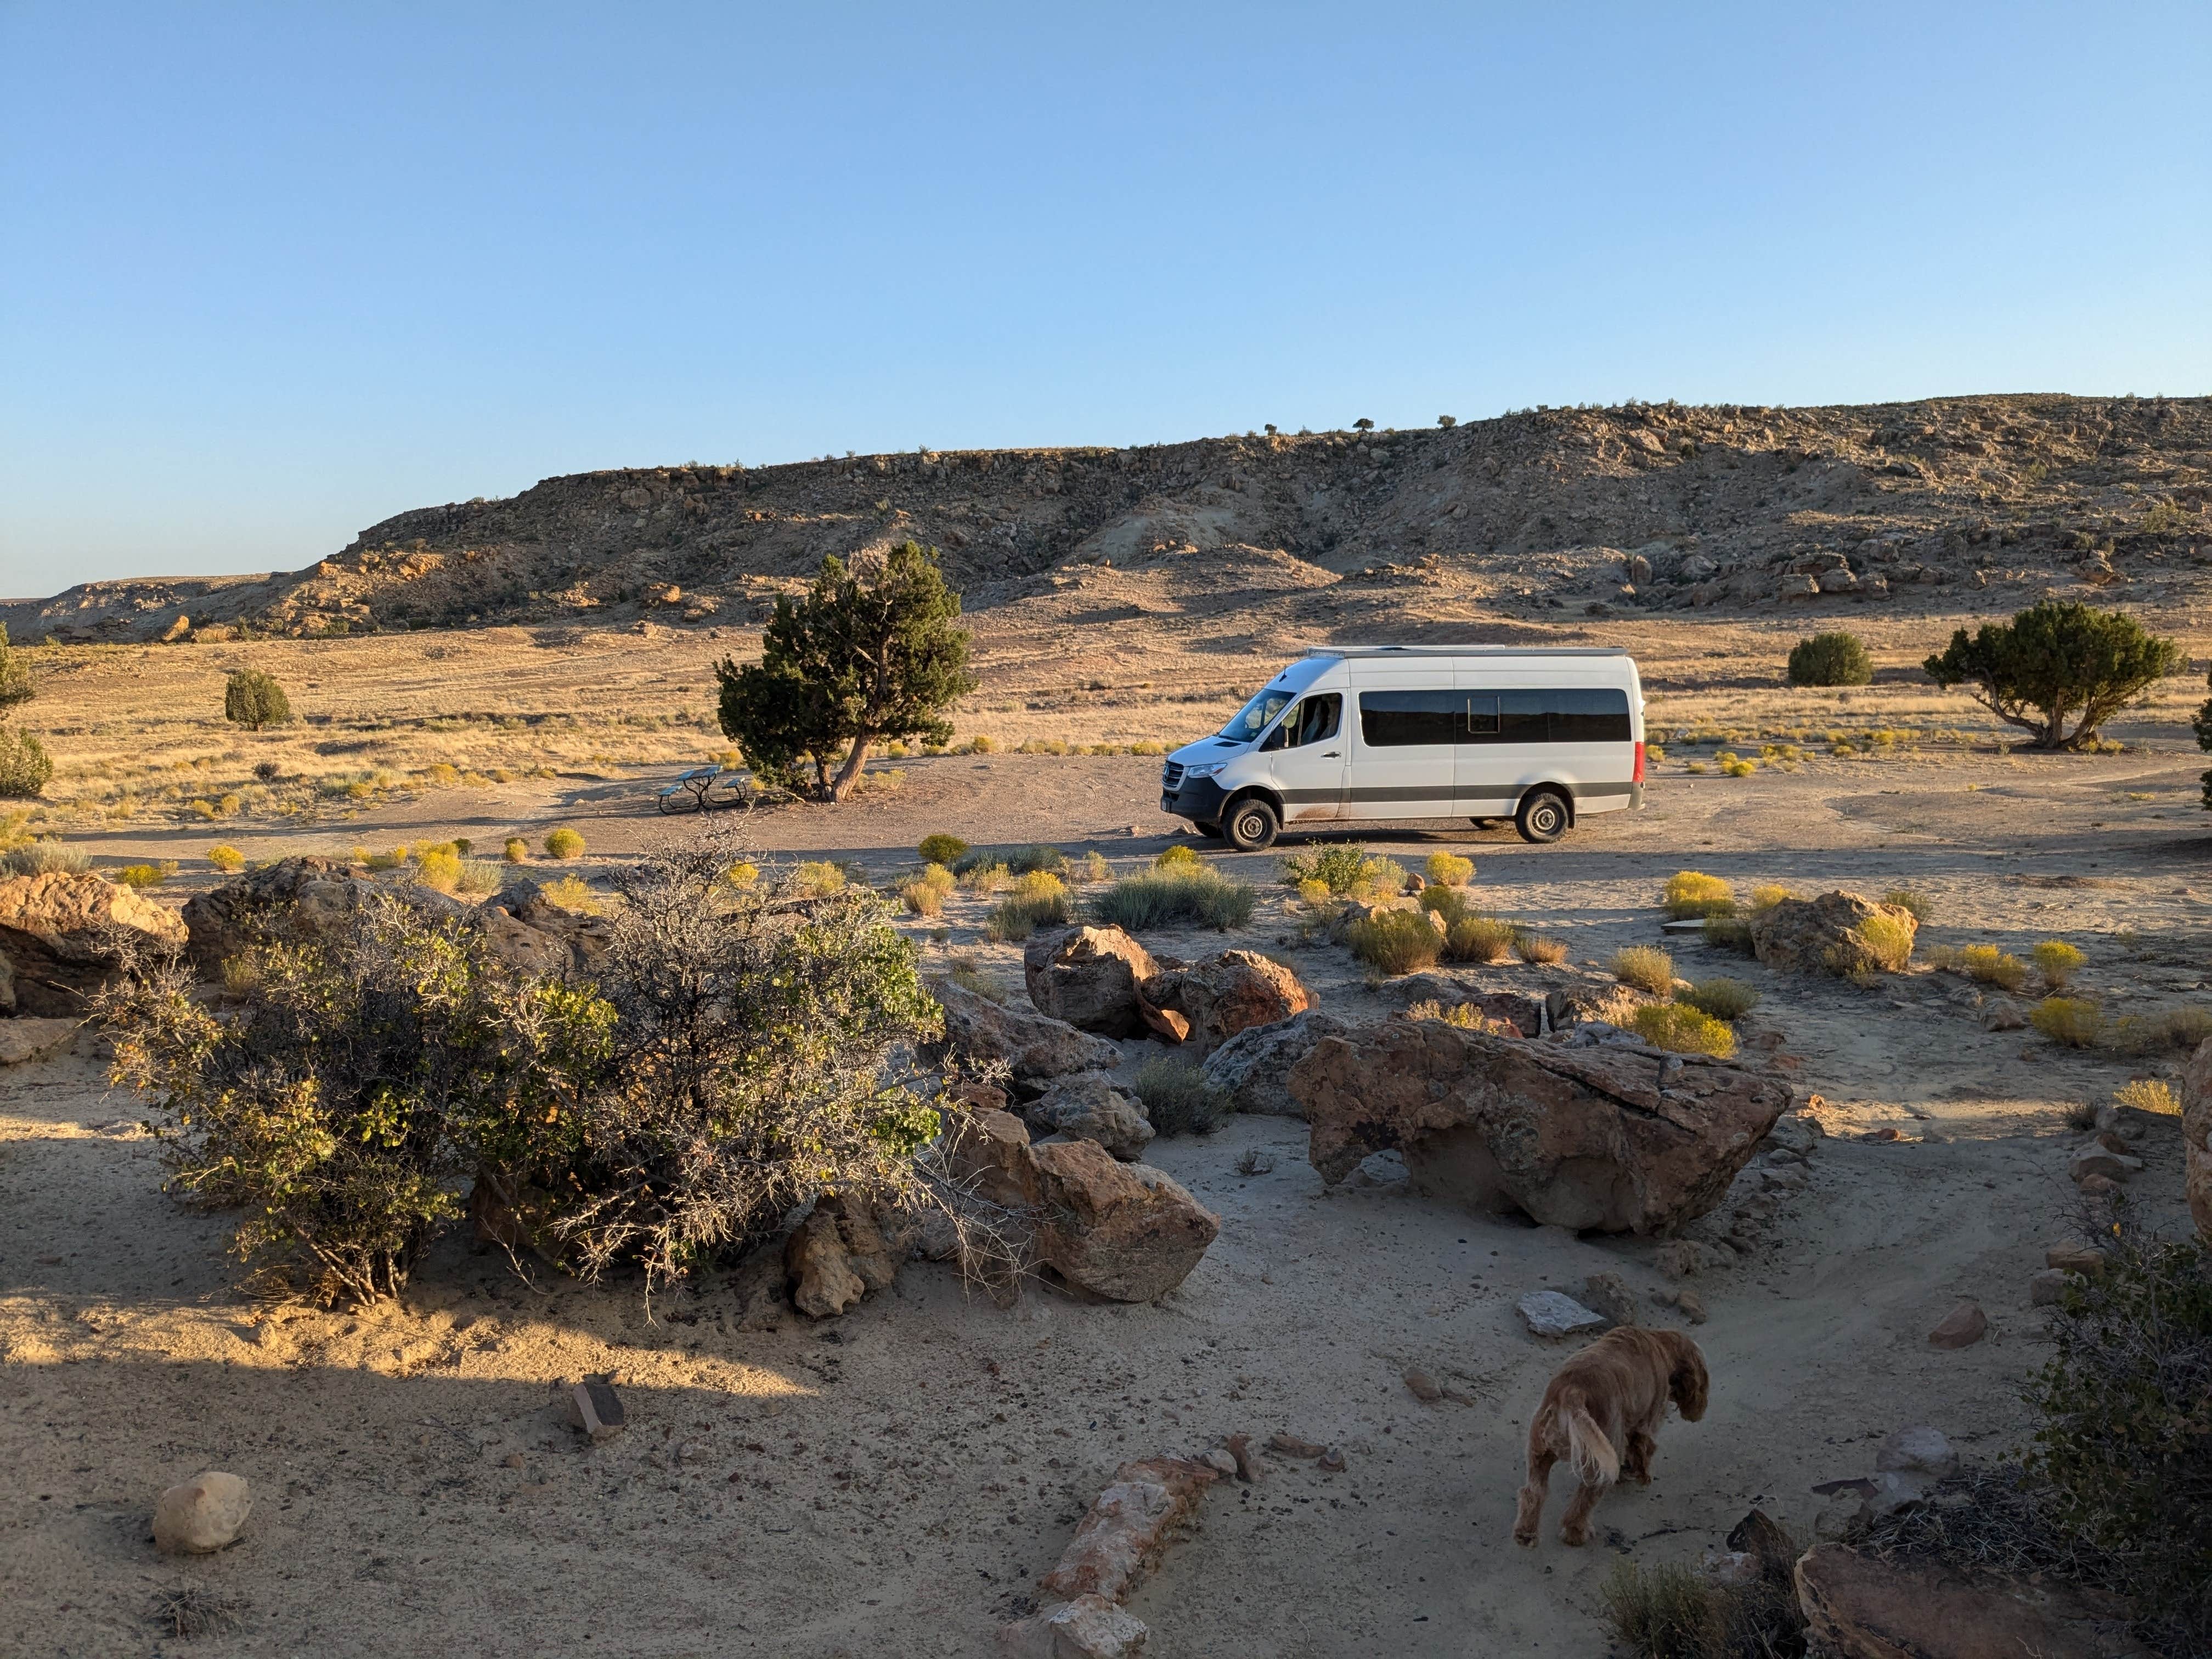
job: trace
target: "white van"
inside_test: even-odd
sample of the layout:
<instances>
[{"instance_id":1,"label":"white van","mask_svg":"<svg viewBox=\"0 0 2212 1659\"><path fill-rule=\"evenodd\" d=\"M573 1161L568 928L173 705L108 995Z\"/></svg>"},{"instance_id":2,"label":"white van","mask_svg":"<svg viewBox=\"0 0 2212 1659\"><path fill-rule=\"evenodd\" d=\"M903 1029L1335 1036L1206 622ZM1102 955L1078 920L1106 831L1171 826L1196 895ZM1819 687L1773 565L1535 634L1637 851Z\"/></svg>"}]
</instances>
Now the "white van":
<instances>
[{"instance_id":1,"label":"white van","mask_svg":"<svg viewBox=\"0 0 2212 1659\"><path fill-rule=\"evenodd\" d=\"M1283 670L1217 735L1176 750L1164 766L1162 809L1245 851L1267 848L1282 828L1446 817L1483 823L1510 816L1526 841L1553 842L1581 816L1641 805L1644 776L1643 702L1636 664L1621 649L1385 646L1317 649Z\"/></svg>"}]
</instances>

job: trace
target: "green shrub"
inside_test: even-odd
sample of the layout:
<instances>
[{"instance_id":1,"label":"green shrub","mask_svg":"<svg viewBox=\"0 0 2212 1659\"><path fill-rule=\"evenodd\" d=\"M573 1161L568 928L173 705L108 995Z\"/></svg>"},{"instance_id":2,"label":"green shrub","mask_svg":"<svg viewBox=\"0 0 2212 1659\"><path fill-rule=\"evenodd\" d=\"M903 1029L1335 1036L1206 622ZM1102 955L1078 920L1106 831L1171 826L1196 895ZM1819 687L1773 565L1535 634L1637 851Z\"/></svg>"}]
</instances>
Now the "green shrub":
<instances>
[{"instance_id":1,"label":"green shrub","mask_svg":"<svg viewBox=\"0 0 2212 1659\"><path fill-rule=\"evenodd\" d=\"M1462 889L1435 885L1424 887L1417 897L1420 908L1437 914L1449 924L1473 913L1468 909L1468 896Z\"/></svg>"},{"instance_id":2,"label":"green shrub","mask_svg":"<svg viewBox=\"0 0 2212 1659\"><path fill-rule=\"evenodd\" d=\"M1353 956L1386 975L1397 975L1435 966L1446 943L1423 912L1398 909L1376 911L1352 922L1346 939Z\"/></svg>"},{"instance_id":3,"label":"green shrub","mask_svg":"<svg viewBox=\"0 0 2212 1659\"><path fill-rule=\"evenodd\" d=\"M1733 915L1736 907L1733 887L1726 879L1686 869L1669 878L1662 888L1662 905L1670 920L1681 920Z\"/></svg>"},{"instance_id":4,"label":"green shrub","mask_svg":"<svg viewBox=\"0 0 2212 1659\"><path fill-rule=\"evenodd\" d=\"M1731 756L1718 757L1723 775L1738 779L1753 775L1758 769L1758 763L1751 759Z\"/></svg>"},{"instance_id":5,"label":"green shrub","mask_svg":"<svg viewBox=\"0 0 2212 1659\"><path fill-rule=\"evenodd\" d=\"M227 720L257 732L267 726L289 724L292 717L286 696L278 683L265 672L242 668L231 673L225 685L224 715Z\"/></svg>"},{"instance_id":6,"label":"green shrub","mask_svg":"<svg viewBox=\"0 0 2212 1659\"><path fill-rule=\"evenodd\" d=\"M499 865L490 860L464 858L460 862L455 890L465 895L477 896L489 895L499 890L505 878Z\"/></svg>"},{"instance_id":7,"label":"green shrub","mask_svg":"<svg viewBox=\"0 0 2212 1659\"><path fill-rule=\"evenodd\" d=\"M2192 1054L2207 1038L2212 1038L2212 1011L2190 1006L2146 1017L2125 1016L2115 1024L2108 1036L2113 1046L2125 1052L2144 1054L2169 1049Z\"/></svg>"},{"instance_id":8,"label":"green shrub","mask_svg":"<svg viewBox=\"0 0 2212 1659\"><path fill-rule=\"evenodd\" d=\"M2096 1041L2101 1024L2101 1011L2094 1001L2051 995L2039 1003L2030 1016L2033 1028L2048 1039L2069 1047L2087 1047Z\"/></svg>"},{"instance_id":9,"label":"green shrub","mask_svg":"<svg viewBox=\"0 0 2212 1659\"><path fill-rule=\"evenodd\" d=\"M1039 872L1046 872L1063 877L1070 866L1067 857L1059 848L1044 845L1033 845L1018 848L1005 856L1005 863L1011 873L1018 877Z\"/></svg>"},{"instance_id":10,"label":"green shrub","mask_svg":"<svg viewBox=\"0 0 2212 1659\"><path fill-rule=\"evenodd\" d=\"M1370 860L1365 848L1352 845L1334 845L1284 857L1278 865L1279 878L1285 885L1300 886L1310 880L1322 883L1332 895L1346 896L1362 883L1363 872Z\"/></svg>"},{"instance_id":11,"label":"green shrub","mask_svg":"<svg viewBox=\"0 0 2212 1659\"><path fill-rule=\"evenodd\" d=\"M1512 951L1518 930L1511 924L1492 917L1465 915L1449 923L1445 933L1445 954L1453 961L1486 963L1504 961Z\"/></svg>"},{"instance_id":12,"label":"green shrub","mask_svg":"<svg viewBox=\"0 0 2212 1659\"><path fill-rule=\"evenodd\" d=\"M1785 885L1770 883L1758 884L1752 889L1749 903L1750 911L1755 916L1784 902L1798 896L1794 890Z\"/></svg>"},{"instance_id":13,"label":"green shrub","mask_svg":"<svg viewBox=\"0 0 2212 1659\"><path fill-rule=\"evenodd\" d=\"M2176 641L2151 635L2124 613L2104 611L2076 602L2044 601L2002 623L1984 623L1972 637L1959 628L1945 653L1928 658L1923 665L1930 678L1947 689L1965 684L1972 696L2002 720L2032 732L2032 746L2045 750L2079 750L2094 740L2100 727L2183 660Z\"/></svg>"},{"instance_id":14,"label":"green shrub","mask_svg":"<svg viewBox=\"0 0 2212 1659\"><path fill-rule=\"evenodd\" d=\"M1069 862L1065 878L1072 884L1081 885L1109 879L1112 873L1109 861L1094 849Z\"/></svg>"},{"instance_id":15,"label":"green shrub","mask_svg":"<svg viewBox=\"0 0 2212 1659\"><path fill-rule=\"evenodd\" d=\"M27 799L38 798L52 775L52 763L38 738L30 733L0 726L0 799Z\"/></svg>"},{"instance_id":16,"label":"green shrub","mask_svg":"<svg viewBox=\"0 0 2212 1659\"><path fill-rule=\"evenodd\" d=\"M1679 994L1679 1000L1715 1018L1733 1023L1759 1004L1760 994L1750 985L1731 977L1721 976L1698 981L1690 990Z\"/></svg>"},{"instance_id":17,"label":"green shrub","mask_svg":"<svg viewBox=\"0 0 2212 1659\"><path fill-rule=\"evenodd\" d=\"M32 842L0 854L0 876L35 876L51 873L85 873L92 869L90 856L82 847L67 845L58 840Z\"/></svg>"},{"instance_id":18,"label":"green shrub","mask_svg":"<svg viewBox=\"0 0 2212 1659\"><path fill-rule=\"evenodd\" d=\"M1790 652L1786 675L1790 684L1806 687L1851 687L1869 684L1873 678L1873 663L1862 641L1848 632L1838 631L1820 634L1801 640Z\"/></svg>"},{"instance_id":19,"label":"green shrub","mask_svg":"<svg viewBox=\"0 0 2212 1659\"><path fill-rule=\"evenodd\" d=\"M371 872L381 872L403 867L408 861L410 854L409 849L404 844L384 853L363 853L360 860Z\"/></svg>"},{"instance_id":20,"label":"green shrub","mask_svg":"<svg viewBox=\"0 0 2212 1659\"><path fill-rule=\"evenodd\" d=\"M2069 943L2057 939L2046 939L2035 945L2029 952L2029 957L2048 987L2054 992L2063 990L2087 960L2085 954Z\"/></svg>"},{"instance_id":21,"label":"green shrub","mask_svg":"<svg viewBox=\"0 0 2212 1659\"><path fill-rule=\"evenodd\" d=\"M1041 926L1066 927L1073 921L1073 910L1067 888L1056 875L1045 872L1033 872L1020 878L1010 895L995 908L984 923L984 937L995 941L1020 941L1027 939Z\"/></svg>"},{"instance_id":22,"label":"green shrub","mask_svg":"<svg viewBox=\"0 0 2212 1659\"><path fill-rule=\"evenodd\" d=\"M944 865L934 862L926 865L921 873L899 887L899 896L902 907L908 914L917 916L933 917L941 914L945 901L956 888L956 881L951 872Z\"/></svg>"},{"instance_id":23,"label":"green shrub","mask_svg":"<svg viewBox=\"0 0 2212 1659\"><path fill-rule=\"evenodd\" d=\"M1977 945L1966 947L1958 958L1959 968L1969 977L1979 982L1994 984L2015 994L2025 987L2027 978L2027 964L2018 957L1990 945Z\"/></svg>"},{"instance_id":24,"label":"green shrub","mask_svg":"<svg viewBox=\"0 0 2212 1659\"><path fill-rule=\"evenodd\" d=\"M450 895L457 890L461 880L462 863L457 854L444 847L434 847L418 853L414 876L418 884Z\"/></svg>"},{"instance_id":25,"label":"green shrub","mask_svg":"<svg viewBox=\"0 0 2212 1659\"><path fill-rule=\"evenodd\" d=\"M1133 1079L1133 1091L1146 1108L1150 1122L1158 1134L1170 1137L1186 1133L1206 1135L1215 1133L1231 1109L1229 1094L1212 1083L1200 1066L1174 1056L1161 1055L1146 1061Z\"/></svg>"},{"instance_id":26,"label":"green shrub","mask_svg":"<svg viewBox=\"0 0 2212 1659\"><path fill-rule=\"evenodd\" d=\"M1204 863L1195 848L1186 843L1175 843L1167 848L1152 860L1152 868L1162 871L1190 870L1200 867Z\"/></svg>"},{"instance_id":27,"label":"green shrub","mask_svg":"<svg viewBox=\"0 0 2212 1659\"><path fill-rule=\"evenodd\" d=\"M1670 1051L1703 1054L1722 1059L1732 1058L1737 1047L1735 1035L1729 1024L1684 1002L1644 1004L1635 1010L1634 1028L1639 1036L1653 1046Z\"/></svg>"},{"instance_id":28,"label":"green shrub","mask_svg":"<svg viewBox=\"0 0 2212 1659\"><path fill-rule=\"evenodd\" d=\"M1621 982L1655 995L1669 995L1674 976L1671 955L1664 950L1649 946L1629 946L1618 951L1613 958L1612 971Z\"/></svg>"},{"instance_id":29,"label":"green shrub","mask_svg":"<svg viewBox=\"0 0 2212 1659\"><path fill-rule=\"evenodd\" d=\"M1117 881L1091 901L1096 920L1131 931L1172 927L1210 927L1224 933L1249 924L1257 896L1252 886L1226 878L1209 866L1193 871L1150 871Z\"/></svg>"},{"instance_id":30,"label":"green shrub","mask_svg":"<svg viewBox=\"0 0 2212 1659\"><path fill-rule=\"evenodd\" d=\"M528 855L527 844L522 837L516 836L506 838L503 848L503 859L510 865L519 865L526 861Z\"/></svg>"},{"instance_id":31,"label":"green shrub","mask_svg":"<svg viewBox=\"0 0 2212 1659\"><path fill-rule=\"evenodd\" d=\"M848 884L848 878L843 867L836 863L824 860L801 861L792 868L787 879L790 886L799 896L809 898L824 898L842 891Z\"/></svg>"},{"instance_id":32,"label":"green shrub","mask_svg":"<svg viewBox=\"0 0 2212 1659\"><path fill-rule=\"evenodd\" d=\"M1475 871L1474 860L1464 857L1441 851L1430 854L1425 866L1425 875L1429 884L1449 889L1463 888L1471 879Z\"/></svg>"},{"instance_id":33,"label":"green shrub","mask_svg":"<svg viewBox=\"0 0 2212 1659\"><path fill-rule=\"evenodd\" d=\"M2120 1587L2176 1638L2161 1648L2167 1652L2212 1651L2212 1421L2206 1413L2207 1379L2212 1377L2212 1246L2202 1238L2168 1243L2118 1230L2105 1243L2105 1271L2070 1283L2051 1321L2055 1352L2027 1387L2025 1399L2040 1420L2027 1462L2031 1473L2049 1485L2044 1509L2055 1525L2105 1554L2125 1575Z\"/></svg>"},{"instance_id":34,"label":"green shrub","mask_svg":"<svg viewBox=\"0 0 2212 1659\"><path fill-rule=\"evenodd\" d=\"M36 688L27 659L9 643L5 623L0 623L0 712L31 699L36 695Z\"/></svg>"},{"instance_id":35,"label":"green shrub","mask_svg":"<svg viewBox=\"0 0 2212 1659\"><path fill-rule=\"evenodd\" d=\"M582 854L586 846L584 839L579 832L565 825L554 830L547 835L543 844L547 856L557 860L571 860Z\"/></svg>"},{"instance_id":36,"label":"green shrub","mask_svg":"<svg viewBox=\"0 0 2212 1659\"><path fill-rule=\"evenodd\" d=\"M949 867L969 849L969 844L956 836L942 832L936 832L924 836L919 844L918 854L926 864Z\"/></svg>"},{"instance_id":37,"label":"green shrub","mask_svg":"<svg viewBox=\"0 0 2212 1659\"><path fill-rule=\"evenodd\" d=\"M1513 942L1514 952L1524 962L1535 965L1557 965L1564 963L1570 953L1565 941L1522 931L1515 933Z\"/></svg>"},{"instance_id":38,"label":"green shrub","mask_svg":"<svg viewBox=\"0 0 2212 1659\"><path fill-rule=\"evenodd\" d=\"M562 908L577 914L598 915L605 914L607 907L599 896L583 880L572 874L544 884L539 890L544 897Z\"/></svg>"},{"instance_id":39,"label":"green shrub","mask_svg":"<svg viewBox=\"0 0 2212 1659\"><path fill-rule=\"evenodd\" d=\"M1363 861L1358 878L1352 889L1352 896L1371 901L1401 896L1407 886L1407 872L1394 860L1378 854Z\"/></svg>"},{"instance_id":40,"label":"green shrub","mask_svg":"<svg viewBox=\"0 0 2212 1659\"><path fill-rule=\"evenodd\" d=\"M1933 903L1928 896L1912 889L1900 888L1889 890L1884 896L1882 902L1907 910L1921 926L1927 926L1932 919Z\"/></svg>"}]
</instances>

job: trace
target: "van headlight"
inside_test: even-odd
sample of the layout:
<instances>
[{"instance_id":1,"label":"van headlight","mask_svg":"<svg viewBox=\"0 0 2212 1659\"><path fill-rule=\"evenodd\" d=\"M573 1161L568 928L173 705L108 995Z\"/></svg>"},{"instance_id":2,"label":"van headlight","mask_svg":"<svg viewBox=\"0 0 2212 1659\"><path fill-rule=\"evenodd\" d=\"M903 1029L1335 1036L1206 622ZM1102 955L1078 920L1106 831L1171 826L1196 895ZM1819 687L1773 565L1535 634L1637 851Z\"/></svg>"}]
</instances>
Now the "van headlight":
<instances>
[{"instance_id":1,"label":"van headlight","mask_svg":"<svg viewBox=\"0 0 2212 1659\"><path fill-rule=\"evenodd\" d=\"M1218 773L1226 763L1221 762L1194 763L1185 768L1184 775L1187 781L1210 777Z\"/></svg>"}]
</instances>

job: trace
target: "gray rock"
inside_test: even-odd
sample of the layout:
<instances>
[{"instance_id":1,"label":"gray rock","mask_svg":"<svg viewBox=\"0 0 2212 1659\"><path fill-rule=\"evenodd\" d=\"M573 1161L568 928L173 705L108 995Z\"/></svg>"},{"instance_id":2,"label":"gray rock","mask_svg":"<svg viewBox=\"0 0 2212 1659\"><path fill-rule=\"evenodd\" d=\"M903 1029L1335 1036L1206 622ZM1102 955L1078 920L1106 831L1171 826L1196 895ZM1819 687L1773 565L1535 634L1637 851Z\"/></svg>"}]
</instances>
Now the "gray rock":
<instances>
[{"instance_id":1,"label":"gray rock","mask_svg":"<svg viewBox=\"0 0 2212 1659\"><path fill-rule=\"evenodd\" d=\"M1542 1291L1522 1297L1516 1307L1532 1333L1540 1337L1557 1338L1604 1329L1607 1319L1559 1291Z\"/></svg>"},{"instance_id":2,"label":"gray rock","mask_svg":"<svg viewBox=\"0 0 2212 1659\"><path fill-rule=\"evenodd\" d=\"M2101 1148L2094 1148L2078 1154L2072 1159L2069 1168L2070 1177L2078 1182L2091 1176L2103 1176L2117 1182L2125 1182L2145 1168L2144 1161L2136 1158L2112 1152Z\"/></svg>"},{"instance_id":3,"label":"gray rock","mask_svg":"<svg viewBox=\"0 0 2212 1659\"><path fill-rule=\"evenodd\" d=\"M1207 1056L1202 1067L1209 1081L1229 1094L1233 1109L1240 1112L1304 1118L1304 1109L1289 1091L1288 1073L1323 1036L1340 1035L1349 1028L1346 1022L1320 1010L1309 1010L1287 1019L1240 1030Z\"/></svg>"},{"instance_id":4,"label":"gray rock","mask_svg":"<svg viewBox=\"0 0 2212 1659\"><path fill-rule=\"evenodd\" d=\"M947 1048L975 1062L1006 1061L1016 1086L1033 1092L1056 1077L1117 1065L1121 1054L1113 1043L1028 1008L996 1003L948 980L931 987L945 1012Z\"/></svg>"},{"instance_id":5,"label":"gray rock","mask_svg":"<svg viewBox=\"0 0 2212 1659\"><path fill-rule=\"evenodd\" d=\"M1918 1474L1937 1480L1956 1474L1960 1461L1958 1452L1939 1430L1925 1425L1911 1426L1895 1431L1882 1441L1877 1449L1875 1462L1876 1471Z\"/></svg>"},{"instance_id":6,"label":"gray rock","mask_svg":"<svg viewBox=\"0 0 2212 1659\"><path fill-rule=\"evenodd\" d=\"M1117 1088L1104 1071L1091 1071L1061 1078L1024 1110L1031 1126L1072 1138L1094 1141L1123 1162L1134 1160L1155 1135L1140 1102Z\"/></svg>"}]
</instances>

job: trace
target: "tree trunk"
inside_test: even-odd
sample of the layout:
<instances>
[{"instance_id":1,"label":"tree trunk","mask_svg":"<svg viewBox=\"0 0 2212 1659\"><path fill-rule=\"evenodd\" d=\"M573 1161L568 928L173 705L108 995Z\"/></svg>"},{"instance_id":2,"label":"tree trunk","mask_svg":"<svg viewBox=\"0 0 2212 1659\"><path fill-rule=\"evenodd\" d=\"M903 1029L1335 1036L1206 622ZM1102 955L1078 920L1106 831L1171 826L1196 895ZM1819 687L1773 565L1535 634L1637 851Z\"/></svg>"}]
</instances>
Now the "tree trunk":
<instances>
[{"instance_id":1,"label":"tree trunk","mask_svg":"<svg viewBox=\"0 0 2212 1659\"><path fill-rule=\"evenodd\" d=\"M868 748L868 738L862 736L855 738L851 749L830 786L829 797L831 801L839 802L848 799L857 783L866 760Z\"/></svg>"}]
</instances>

